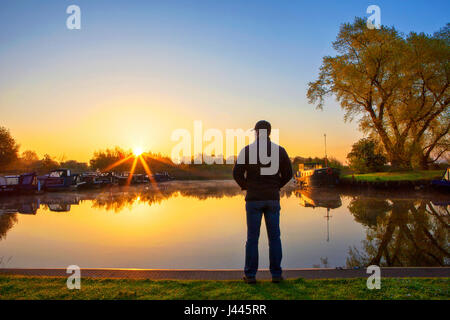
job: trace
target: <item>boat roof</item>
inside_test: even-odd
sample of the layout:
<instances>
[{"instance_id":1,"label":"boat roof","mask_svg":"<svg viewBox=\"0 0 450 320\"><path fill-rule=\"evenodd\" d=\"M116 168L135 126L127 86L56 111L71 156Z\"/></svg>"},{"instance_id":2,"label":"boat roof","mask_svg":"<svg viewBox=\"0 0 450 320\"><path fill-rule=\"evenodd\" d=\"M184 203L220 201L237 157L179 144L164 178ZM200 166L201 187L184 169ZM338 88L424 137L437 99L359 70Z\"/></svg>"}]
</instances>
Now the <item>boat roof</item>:
<instances>
[{"instance_id":1,"label":"boat roof","mask_svg":"<svg viewBox=\"0 0 450 320\"><path fill-rule=\"evenodd\" d=\"M31 172L29 173L25 173L21 174L22 176L35 175L36 175L36 172Z\"/></svg>"}]
</instances>

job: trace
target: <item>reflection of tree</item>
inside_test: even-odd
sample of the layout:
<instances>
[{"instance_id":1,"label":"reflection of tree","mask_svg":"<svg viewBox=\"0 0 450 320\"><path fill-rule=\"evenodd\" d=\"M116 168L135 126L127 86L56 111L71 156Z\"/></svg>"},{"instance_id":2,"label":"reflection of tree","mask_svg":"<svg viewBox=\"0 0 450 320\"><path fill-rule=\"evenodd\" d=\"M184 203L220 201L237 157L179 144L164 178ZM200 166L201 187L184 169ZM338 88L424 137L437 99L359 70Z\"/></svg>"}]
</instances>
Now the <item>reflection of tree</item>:
<instances>
[{"instance_id":1,"label":"reflection of tree","mask_svg":"<svg viewBox=\"0 0 450 320\"><path fill-rule=\"evenodd\" d=\"M219 199L226 197L232 197L244 194L234 181L194 181L172 182L155 186L141 187L143 186L124 188L119 191L99 193L88 198L93 201L93 207L98 208L102 208L118 212L127 207L131 208L134 203L139 199L139 203L144 203L151 205L155 203L159 203L170 198L180 196L192 198L199 200L204 200L212 198ZM293 193L294 187L288 186L281 190L281 196L290 197Z\"/></svg>"},{"instance_id":2,"label":"reflection of tree","mask_svg":"<svg viewBox=\"0 0 450 320\"><path fill-rule=\"evenodd\" d=\"M94 208L101 208L111 211L118 212L126 208L131 208L137 202L150 205L161 202L170 198L180 196L194 198L200 200L205 200L210 198L219 199L225 197L232 197L245 194L232 179L226 181L183 181L179 182L175 181L168 183L162 183L155 185L143 185L124 187L117 187L72 193L47 193L39 196L13 197L2 199L0 206L0 213L31 213L35 214L38 207L52 211L70 211L70 205L77 205L82 201L91 201ZM288 197L293 194L294 187L290 186L282 189L281 195ZM64 210L60 209L56 210L51 208L59 208L69 208Z\"/></svg>"},{"instance_id":3,"label":"reflection of tree","mask_svg":"<svg viewBox=\"0 0 450 320\"><path fill-rule=\"evenodd\" d=\"M13 213L15 214L0 214L0 240L4 239L5 238L7 233L14 225L18 221L17 216L17 214Z\"/></svg>"},{"instance_id":4,"label":"reflection of tree","mask_svg":"<svg viewBox=\"0 0 450 320\"><path fill-rule=\"evenodd\" d=\"M244 194L234 181L190 181L192 182L185 181L183 182L172 182L155 186L142 187L142 186L125 188L118 192L104 192L89 198L93 203L93 207L98 208L102 208L118 212L126 208L131 208L134 203L139 199L139 203L145 203L149 205L161 202L170 198L180 196L192 198L200 200L204 200L212 198L219 199L226 197L232 197ZM289 196L293 194L294 187L286 187L281 190L281 196Z\"/></svg>"},{"instance_id":5,"label":"reflection of tree","mask_svg":"<svg viewBox=\"0 0 450 320\"><path fill-rule=\"evenodd\" d=\"M179 196L190 197L200 200L204 200L210 198L214 198L219 199L225 197L232 197L242 193L239 187L232 181L224 181L219 183L215 182L173 182L156 186L142 187L130 187L119 192L107 192L99 194L91 198L93 202L93 207L99 208L103 208L117 212L122 210L127 207L131 207L139 198L139 203L145 203L149 205L161 202L170 198Z\"/></svg>"},{"instance_id":6,"label":"reflection of tree","mask_svg":"<svg viewBox=\"0 0 450 320\"><path fill-rule=\"evenodd\" d=\"M363 203L370 201L356 198L349 204L349 209L358 222L368 226L366 238L363 242L364 253L355 248L350 248L347 263L348 267L365 265L396 266L442 266L448 264L450 256L449 247L449 217L448 210L433 206L430 201L422 200L391 200L392 204L382 203Z\"/></svg>"},{"instance_id":7,"label":"reflection of tree","mask_svg":"<svg viewBox=\"0 0 450 320\"><path fill-rule=\"evenodd\" d=\"M391 206L387 200L383 199L371 198L357 197L353 198L348 207L355 217L356 221L364 225L369 227L373 226L377 224L377 217L384 216L386 212L390 210Z\"/></svg>"}]
</instances>

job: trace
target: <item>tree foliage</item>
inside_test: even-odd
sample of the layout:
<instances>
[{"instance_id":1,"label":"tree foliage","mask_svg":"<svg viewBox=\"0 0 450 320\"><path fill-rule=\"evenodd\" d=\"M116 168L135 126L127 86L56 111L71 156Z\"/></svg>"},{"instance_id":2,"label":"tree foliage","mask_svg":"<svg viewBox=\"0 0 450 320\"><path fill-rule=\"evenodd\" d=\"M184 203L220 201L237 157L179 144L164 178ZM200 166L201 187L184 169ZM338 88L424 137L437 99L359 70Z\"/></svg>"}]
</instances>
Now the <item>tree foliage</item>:
<instances>
[{"instance_id":1,"label":"tree foliage","mask_svg":"<svg viewBox=\"0 0 450 320\"><path fill-rule=\"evenodd\" d=\"M294 171L298 171L299 167L299 164L312 163L318 163L323 165L323 166L327 165L330 167L341 169L343 168L343 165L341 161L334 157L328 157L327 159L318 157L302 157L298 156L292 159L291 158L292 166Z\"/></svg>"},{"instance_id":2,"label":"tree foliage","mask_svg":"<svg viewBox=\"0 0 450 320\"><path fill-rule=\"evenodd\" d=\"M87 163L83 162L79 162L75 160L66 160L68 161L61 162L60 165L62 168L66 168L71 170L74 173L82 173L88 171L89 171L89 167Z\"/></svg>"},{"instance_id":3,"label":"tree foliage","mask_svg":"<svg viewBox=\"0 0 450 320\"><path fill-rule=\"evenodd\" d=\"M58 168L59 168L59 163L50 156L51 155L45 154L43 158L39 163L38 171L43 173L47 173Z\"/></svg>"},{"instance_id":4,"label":"tree foliage","mask_svg":"<svg viewBox=\"0 0 450 320\"><path fill-rule=\"evenodd\" d=\"M130 171L131 163L134 161L131 159L132 151L126 151L118 147L113 148L115 149L109 149L96 151L93 157L90 161L90 165L92 169L97 170L105 170L112 167L115 164L119 164L115 167L115 170L120 171Z\"/></svg>"},{"instance_id":5,"label":"tree foliage","mask_svg":"<svg viewBox=\"0 0 450 320\"><path fill-rule=\"evenodd\" d=\"M17 159L18 149L19 151L19 146L6 128L0 126L0 169L4 169L14 161Z\"/></svg>"},{"instance_id":6,"label":"tree foliage","mask_svg":"<svg viewBox=\"0 0 450 320\"><path fill-rule=\"evenodd\" d=\"M310 103L315 103L319 109L323 107L325 99L328 95L334 95L346 113L345 121L358 117L361 131L377 135L384 147L389 160L394 167L403 167L407 168L418 165L425 169L428 164L437 160L449 150L450 113L448 106L450 100L449 96L450 60L449 32L450 24L433 35L411 33L405 37L393 27L386 27L370 30L363 19L357 18L353 24L347 23L342 25L333 47L337 52L337 56L324 56L318 79L314 82L309 83L308 96Z\"/></svg>"},{"instance_id":7,"label":"tree foliage","mask_svg":"<svg viewBox=\"0 0 450 320\"><path fill-rule=\"evenodd\" d=\"M380 152L376 150L376 146L375 141L367 138L364 138L353 144L351 152L347 156L349 163L349 167L358 173L364 173L377 172L381 171L386 163L386 157Z\"/></svg>"}]
</instances>

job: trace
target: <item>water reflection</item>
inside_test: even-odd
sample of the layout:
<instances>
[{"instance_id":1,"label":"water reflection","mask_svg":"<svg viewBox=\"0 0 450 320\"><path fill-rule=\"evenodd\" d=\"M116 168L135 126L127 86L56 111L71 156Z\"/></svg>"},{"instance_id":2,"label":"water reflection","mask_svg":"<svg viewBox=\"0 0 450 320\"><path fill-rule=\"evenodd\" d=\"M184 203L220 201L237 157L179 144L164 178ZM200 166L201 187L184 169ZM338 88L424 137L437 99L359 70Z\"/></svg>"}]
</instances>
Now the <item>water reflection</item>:
<instances>
[{"instance_id":1,"label":"water reflection","mask_svg":"<svg viewBox=\"0 0 450 320\"><path fill-rule=\"evenodd\" d=\"M239 251L245 238L245 225L243 205L243 193L233 181L196 181L161 183L157 189L150 186L136 186L96 191L69 193L48 193L35 196L0 198L0 257L5 253L20 256L16 266L60 266L67 261L60 256L66 251L84 260L87 267L141 267L212 268L241 267L243 252ZM282 189L282 228L286 252L285 267L340 266L354 267L375 264L385 266L436 266L449 265L449 211L450 197L418 194L365 194L342 192L335 190L297 190L293 185ZM64 235L80 227L90 231L91 239L74 238L69 241ZM11 240L6 237L16 228L20 229ZM148 264L147 260L153 255L158 263ZM49 251L41 255L39 245ZM33 236L37 237L36 244L28 241ZM122 257L111 255L114 251L121 252Z\"/></svg>"},{"instance_id":2,"label":"water reflection","mask_svg":"<svg viewBox=\"0 0 450 320\"><path fill-rule=\"evenodd\" d=\"M300 203L303 207L320 208L326 208L326 216L325 216L327 223L327 237L326 241L329 242L330 240L330 218L332 217L331 212L330 214L331 209L335 209L341 207L342 203L340 195L336 190L332 189L296 189L295 192L296 196L300 198ZM328 258L321 258L321 263L326 269L328 266Z\"/></svg>"},{"instance_id":3,"label":"water reflection","mask_svg":"<svg viewBox=\"0 0 450 320\"><path fill-rule=\"evenodd\" d=\"M367 226L366 239L362 241L363 249L350 248L347 263L347 267L367 265L394 266L441 266L448 265L450 256L449 245L449 219L448 202L442 201L433 202L425 199L418 200L404 199L377 199L358 197L354 197L349 204L348 208L358 222Z\"/></svg>"},{"instance_id":4,"label":"water reflection","mask_svg":"<svg viewBox=\"0 0 450 320\"><path fill-rule=\"evenodd\" d=\"M7 214L0 214L0 240L6 238L6 235L9 230L13 227L16 222L17 224L17 214L15 213L9 213Z\"/></svg>"},{"instance_id":5,"label":"water reflection","mask_svg":"<svg viewBox=\"0 0 450 320\"><path fill-rule=\"evenodd\" d=\"M50 211L59 212L69 212L72 205L78 205L83 201L88 201L92 202L92 207L105 209L109 211L119 212L126 208L130 208L137 202L150 205L179 196L192 198L200 200L212 199L220 199L226 197L232 197L243 194L240 188L232 181L206 181L202 182L193 181L160 183L157 188L150 186L134 186L119 188L113 188L106 190L92 190L84 192L60 193L47 193L36 196L26 196L18 197L0 198L0 214L9 214L13 213L30 214L36 214L37 210L42 206ZM281 191L281 197L289 197L294 194L295 186L288 186Z\"/></svg>"}]
</instances>

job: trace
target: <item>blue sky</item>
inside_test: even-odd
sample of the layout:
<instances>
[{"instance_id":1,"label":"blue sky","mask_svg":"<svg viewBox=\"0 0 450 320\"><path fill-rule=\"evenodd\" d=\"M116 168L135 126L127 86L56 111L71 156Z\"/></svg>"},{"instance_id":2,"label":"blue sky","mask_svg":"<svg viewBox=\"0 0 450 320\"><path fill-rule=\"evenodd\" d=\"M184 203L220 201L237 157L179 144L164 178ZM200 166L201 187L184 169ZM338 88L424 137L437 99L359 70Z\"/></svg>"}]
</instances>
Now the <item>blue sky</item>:
<instances>
[{"instance_id":1,"label":"blue sky","mask_svg":"<svg viewBox=\"0 0 450 320\"><path fill-rule=\"evenodd\" d=\"M329 153L343 160L352 143L360 137L356 123L344 123L342 110L331 100L323 112L315 110L306 100L307 82L315 80L323 55L333 54L331 43L337 35L341 23L353 21L355 16L367 17L366 8L373 3L380 7L382 24L392 26L406 33L410 31L433 33L449 22L450 1L174 1L54 0L3 0L0 6L0 124L9 128L25 149L86 160L95 149L117 145L128 147L137 140L146 148L170 154L170 132L179 127L191 128L193 119L203 120L205 127L226 128L246 128L264 117L280 130L281 141L292 155L323 155L323 132L329 135ZM67 30L66 25L66 7L72 4L80 5L82 30ZM86 139L86 130L96 138ZM102 124L103 119L114 127Z\"/></svg>"}]
</instances>

